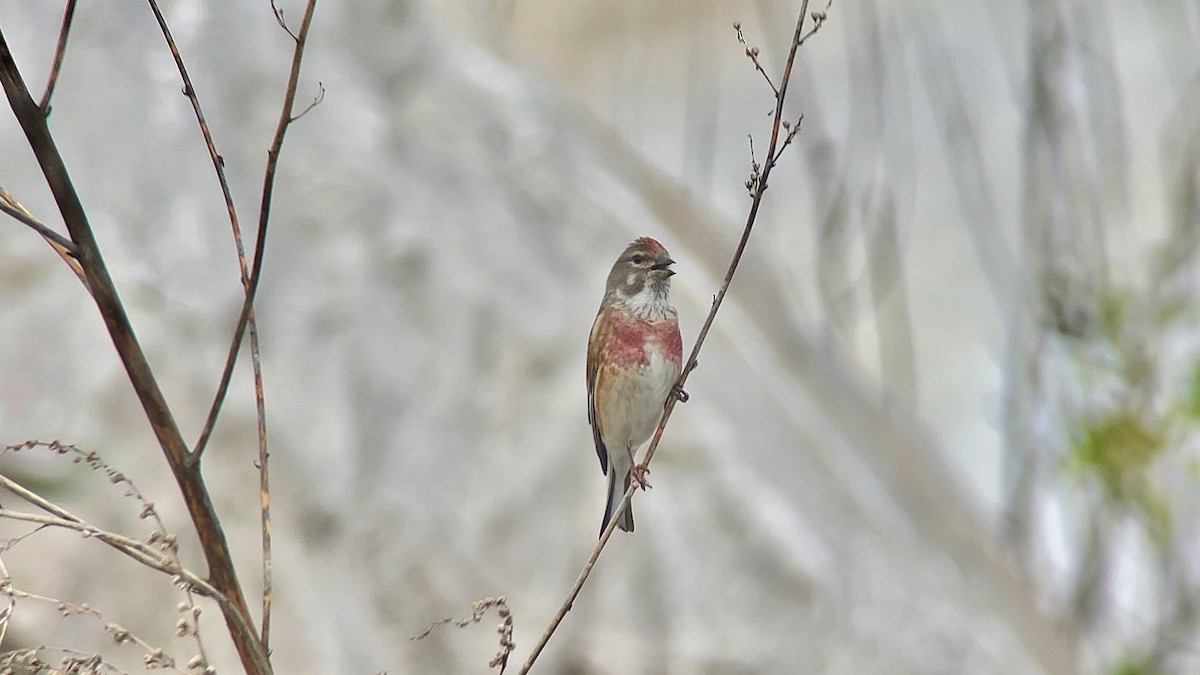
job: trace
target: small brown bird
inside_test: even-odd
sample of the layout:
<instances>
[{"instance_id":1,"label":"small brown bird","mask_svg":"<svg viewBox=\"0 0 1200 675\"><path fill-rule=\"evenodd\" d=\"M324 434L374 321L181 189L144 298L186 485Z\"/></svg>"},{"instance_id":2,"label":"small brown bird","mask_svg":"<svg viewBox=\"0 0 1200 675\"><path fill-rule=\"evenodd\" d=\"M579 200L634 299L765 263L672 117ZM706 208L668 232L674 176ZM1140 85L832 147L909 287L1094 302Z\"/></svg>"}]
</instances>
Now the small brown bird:
<instances>
[{"instance_id":1,"label":"small brown bird","mask_svg":"<svg viewBox=\"0 0 1200 675\"><path fill-rule=\"evenodd\" d=\"M672 391L681 371L682 343L676 312L669 299L672 260L661 243L650 237L641 237L630 244L615 262L608 276L605 293L590 334L587 361L588 415L600 464L608 479L608 501L601 529L602 534L632 481L643 482L635 467L634 453L655 431L668 396ZM624 511L618 526L625 531L634 531L632 506Z\"/></svg>"}]
</instances>

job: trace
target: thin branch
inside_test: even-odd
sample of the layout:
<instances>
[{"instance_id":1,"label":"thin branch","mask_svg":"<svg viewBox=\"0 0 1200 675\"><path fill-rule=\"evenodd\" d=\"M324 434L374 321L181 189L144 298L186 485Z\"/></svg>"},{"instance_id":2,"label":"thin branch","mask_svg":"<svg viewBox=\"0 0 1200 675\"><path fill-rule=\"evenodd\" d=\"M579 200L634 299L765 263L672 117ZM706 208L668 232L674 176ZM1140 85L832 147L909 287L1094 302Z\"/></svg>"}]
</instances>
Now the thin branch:
<instances>
[{"instance_id":1,"label":"thin branch","mask_svg":"<svg viewBox=\"0 0 1200 675\"><path fill-rule=\"evenodd\" d=\"M752 191L752 202L742 234L723 281L675 387L675 392L666 401L661 419L639 466L641 470L647 471L675 405L683 398L684 385L698 363L698 355L731 283L752 232L770 175L776 163L781 129L787 130L785 145L795 136L795 130L788 130L783 115L786 93L797 51L805 35L803 31L809 0L803 0L786 62L776 94L776 104L767 156L769 160L756 174ZM618 523L622 514L626 511L637 487L632 481L569 593L517 675L526 675L574 603Z\"/></svg>"},{"instance_id":2,"label":"thin branch","mask_svg":"<svg viewBox=\"0 0 1200 675\"><path fill-rule=\"evenodd\" d=\"M100 529L65 511L61 511L62 515L44 515L0 508L0 519L32 523L47 527L54 527L77 531L86 538L94 538L104 543L135 561L152 569L173 576L178 575L182 578L193 578L199 580L198 576L181 568L165 554L141 542L125 536ZM0 480L5 487L19 494L23 488L15 487L1 475ZM20 494L24 498L28 498L26 494Z\"/></svg>"},{"instance_id":3,"label":"thin branch","mask_svg":"<svg viewBox=\"0 0 1200 675\"><path fill-rule=\"evenodd\" d=\"M17 649L8 652L0 653L0 672L9 673L13 672L42 674L49 673L56 675L60 673L87 673L87 675L99 675L106 673L117 675L130 675L128 671L123 670L105 661L98 655L68 648L41 645L34 647ZM51 663L49 659L57 657L57 663ZM12 666L19 666L21 670L14 670Z\"/></svg>"},{"instance_id":4,"label":"thin branch","mask_svg":"<svg viewBox=\"0 0 1200 675\"><path fill-rule=\"evenodd\" d=\"M279 26L292 37L293 41L299 42L300 38L287 26L282 8L278 7L275 0L271 0L270 4L274 15Z\"/></svg>"},{"instance_id":5,"label":"thin branch","mask_svg":"<svg viewBox=\"0 0 1200 675\"><path fill-rule=\"evenodd\" d=\"M240 315L230 345L221 379L201 438L187 460L192 463L197 463L212 432L212 427L226 396L239 351L253 311L253 302L258 289L265 252L265 243L276 170L286 131L295 119L293 112L303 53L317 0L308 0L295 45L290 73L276 131L268 153L268 160L265 168L254 257L248 286ZM264 647L269 644L270 611L272 600L271 534L269 472L269 455L265 444L263 400L260 383L256 381L256 400L259 410L260 442L258 462L260 473L260 502L263 549L263 610L261 640ZM252 357L257 357L257 341L251 340Z\"/></svg>"},{"instance_id":6,"label":"thin branch","mask_svg":"<svg viewBox=\"0 0 1200 675\"><path fill-rule=\"evenodd\" d=\"M8 627L16 607L15 599L10 595L5 594L8 603L4 609L0 611L0 646L2 646L7 633ZM2 556L0 556L0 578L9 579L10 577L9 571L3 561Z\"/></svg>"},{"instance_id":7,"label":"thin branch","mask_svg":"<svg viewBox=\"0 0 1200 675\"><path fill-rule=\"evenodd\" d=\"M148 0L177 67L184 85L183 91L191 104L220 185L230 222L244 295L251 298L251 283L239 220L224 168L224 160L217 150L210 128L203 113L198 96L189 76L177 44L155 0ZM263 557L264 599L261 636L264 651L269 651L268 643L270 608L270 568L269 480L267 476L267 432L265 420L264 385L255 312L251 301L246 319L250 346L256 403L260 480L263 520ZM198 440L188 460L193 466L197 465L210 438L220 412L220 404L214 403ZM230 379L223 377L222 386L227 387ZM282 22L282 15L276 10L278 19Z\"/></svg>"},{"instance_id":8,"label":"thin branch","mask_svg":"<svg viewBox=\"0 0 1200 675\"><path fill-rule=\"evenodd\" d=\"M828 17L828 11L833 4L833 0L827 0L824 10L814 10L811 15L813 23L809 31L801 37L796 43L797 47L803 45L810 38L818 32L824 24Z\"/></svg>"},{"instance_id":9,"label":"thin branch","mask_svg":"<svg viewBox=\"0 0 1200 675\"><path fill-rule=\"evenodd\" d=\"M68 266L90 294L91 291L81 265L77 259L78 250L74 243L56 232L47 226L35 216L9 193L0 186L0 210L30 227L42 237Z\"/></svg>"},{"instance_id":10,"label":"thin branch","mask_svg":"<svg viewBox=\"0 0 1200 675\"><path fill-rule=\"evenodd\" d=\"M293 113L303 53L315 8L316 0L308 0L298 34L293 35L295 42L291 70L275 136L268 152L268 159L264 175L252 281L243 309L243 316L247 318L260 277L265 251L265 242L276 168L287 129L295 119ZM259 461L260 477L260 505L263 554L262 627L261 636L264 647L269 645L273 581L271 558L271 530L269 468L269 454L264 442L260 447ZM259 424L264 424L265 416L261 414L262 392L258 391L256 396L260 406ZM236 359L236 350L232 353Z\"/></svg>"},{"instance_id":11,"label":"thin branch","mask_svg":"<svg viewBox=\"0 0 1200 675\"><path fill-rule=\"evenodd\" d=\"M63 616L79 615L90 616L100 622L106 632L112 634L116 644L122 645L132 643L142 648L146 655L144 661L146 669L169 669L181 674L185 672L175 666L175 659L168 656L160 647L156 647L127 628L109 620L102 612L87 605L67 602L60 599L20 590L13 586L8 570L0 562L0 593L8 597L10 608L14 607L17 598L52 605ZM95 655L85 655L90 660L99 658ZM64 673L76 673L77 670L64 670ZM117 668L108 667L116 673L121 673ZM95 670L88 669L88 674ZM63 650L69 652L73 650Z\"/></svg>"},{"instance_id":12,"label":"thin branch","mask_svg":"<svg viewBox=\"0 0 1200 675\"><path fill-rule=\"evenodd\" d=\"M72 24L77 0L67 0L59 36L46 86L38 106L44 116L49 116L51 111L50 100L55 89L65 55L69 32Z\"/></svg>"},{"instance_id":13,"label":"thin branch","mask_svg":"<svg viewBox=\"0 0 1200 675\"><path fill-rule=\"evenodd\" d=\"M78 257L98 309L180 489L203 549L212 583L229 602L221 604L223 612L245 670L250 673L271 673L266 653L253 631L247 635L242 628L252 623L232 561L227 540L198 467L187 465L188 450L168 404L140 345L104 260L84 209L41 111L33 100L16 64L6 40L0 30L0 83L37 159L58 206L64 222L78 251Z\"/></svg>"},{"instance_id":14,"label":"thin branch","mask_svg":"<svg viewBox=\"0 0 1200 675\"><path fill-rule=\"evenodd\" d=\"M225 171L223 157L219 154L199 100L179 50L156 0L147 0L174 60L183 83L183 92L191 104L217 177L230 222L244 293L249 292L250 282L240 223ZM220 406L214 405L211 409L200 436L191 453L190 462L196 464L206 448L220 411ZM257 358L253 362L256 391L262 388L261 366ZM252 342L258 341L253 309L248 317Z\"/></svg>"},{"instance_id":15,"label":"thin branch","mask_svg":"<svg viewBox=\"0 0 1200 675\"><path fill-rule=\"evenodd\" d=\"M297 121L303 117L314 108L322 103L326 94L326 90L322 82L318 82L319 92L309 104L300 112L291 117L289 121L293 122Z\"/></svg>"},{"instance_id":16,"label":"thin branch","mask_svg":"<svg viewBox=\"0 0 1200 675\"><path fill-rule=\"evenodd\" d=\"M773 165L778 162L783 153L792 142L801 129L801 125L803 121L803 115L800 115L793 124L787 120L782 120L782 127L788 132L776 153L775 156L770 159L770 163Z\"/></svg>"},{"instance_id":17,"label":"thin branch","mask_svg":"<svg viewBox=\"0 0 1200 675\"><path fill-rule=\"evenodd\" d=\"M738 41L745 49L745 54L753 63L756 69L762 76L777 97L779 94L779 90L768 73L762 65L758 58L760 51L758 47L751 47L745 40L740 22L735 22L733 26L736 32Z\"/></svg>"},{"instance_id":18,"label":"thin branch","mask_svg":"<svg viewBox=\"0 0 1200 675\"><path fill-rule=\"evenodd\" d=\"M56 527L75 531L87 538L95 538L140 564L168 575L187 592L193 591L216 601L221 607L232 609L228 598L210 583L195 573L181 566L173 551L174 542L162 542L163 550L159 550L143 542L96 527L63 508L46 500L0 474L0 484L33 504L54 515L48 516L0 508L0 518L37 524L42 527ZM239 628L253 636L253 627L247 623L242 623ZM193 614L198 613L193 606Z\"/></svg>"},{"instance_id":19,"label":"thin branch","mask_svg":"<svg viewBox=\"0 0 1200 675\"><path fill-rule=\"evenodd\" d=\"M498 652L489 663L490 668L499 667L501 675L504 673L509 657L516 644L512 641L513 633L513 618L505 596L501 596L497 598L488 597L474 603L472 616L464 619L458 619L446 618L430 624L423 632L410 638L413 642L425 639L437 629L446 625L453 625L459 628L465 628L471 625L480 623L487 610L495 606L501 621L496 630L500 636Z\"/></svg>"},{"instance_id":20,"label":"thin branch","mask_svg":"<svg viewBox=\"0 0 1200 675\"><path fill-rule=\"evenodd\" d=\"M75 244L46 225L38 219L10 194L0 186L0 210L22 223L27 225L53 245L63 250L73 257L76 255L77 249Z\"/></svg>"},{"instance_id":21,"label":"thin branch","mask_svg":"<svg viewBox=\"0 0 1200 675\"><path fill-rule=\"evenodd\" d=\"M248 286L247 265L242 240L240 224L224 168L224 159L218 152L210 129L204 115L198 98L177 45L171 34L168 26L155 0L148 0L149 5L157 21L169 48L184 85L183 92L191 104L215 170L229 217L236 247L243 285Z\"/></svg>"},{"instance_id":22,"label":"thin branch","mask_svg":"<svg viewBox=\"0 0 1200 675\"><path fill-rule=\"evenodd\" d=\"M76 531L87 538L95 538L140 564L170 576L187 591L193 591L214 600L223 607L229 606L228 599L217 589L202 577L180 565L172 550L173 542L161 544L163 550L157 549L143 542L96 527L57 505L47 501L1 475L3 486L39 507L55 515L48 516L0 508L0 518L37 524L43 527L56 527ZM244 624L242 628L254 634L251 626Z\"/></svg>"},{"instance_id":23,"label":"thin branch","mask_svg":"<svg viewBox=\"0 0 1200 675\"><path fill-rule=\"evenodd\" d=\"M159 548L154 548L149 544L121 535L103 530L88 523L78 516L25 487L11 478L0 474L0 485L25 501L52 515L45 516L0 508L0 519L8 519L75 530L87 537L94 537L142 564L170 575L179 575L190 583L194 580L199 581L198 588L212 588L196 575L186 570L175 555L176 545L174 537L163 533L158 533L150 538L151 543L158 543Z\"/></svg>"},{"instance_id":24,"label":"thin branch","mask_svg":"<svg viewBox=\"0 0 1200 675\"><path fill-rule=\"evenodd\" d=\"M265 172L255 253L250 276L249 286L227 355L221 379L203 431L189 459L195 463L205 449L217 416L224 401L232 374L252 310L254 298L256 294L265 250L265 242L271 197L278 158L286 130L293 120L292 115L302 55L316 0L309 0L294 52L292 66L285 94L284 104L273 141L268 151L268 160Z\"/></svg>"},{"instance_id":25,"label":"thin branch","mask_svg":"<svg viewBox=\"0 0 1200 675\"><path fill-rule=\"evenodd\" d=\"M94 450L84 450L74 445L53 441L28 440L21 443L7 445L0 449L0 455L38 448L60 456L69 456L72 462L86 464L91 470L103 473L108 483L123 488L125 496L135 501L139 505L138 520L150 520L154 528L146 543L159 545L159 549L168 556L177 568L183 569L183 562L179 559L176 537L167 531L166 526L154 504L147 499L134 482L125 474L109 464ZM198 617L201 611L196 605L192 587L184 585L184 602L179 611L192 614L195 630L190 631L200 656L206 664L208 657L199 628ZM42 524L24 535L9 540L0 548L0 552L10 549L22 540L51 525ZM29 493L40 498L36 493Z\"/></svg>"},{"instance_id":26,"label":"thin branch","mask_svg":"<svg viewBox=\"0 0 1200 675\"><path fill-rule=\"evenodd\" d=\"M147 669L168 669L183 675L183 671L179 670L174 659L161 648L154 646L128 629L110 620L102 613L86 604L77 604L51 597L17 589L12 586L10 578L6 575L0 582L0 591L14 599L26 599L53 605L62 616L79 615L89 616L99 621L106 632L110 633L117 644L133 643L145 652L144 662ZM98 658L93 654L89 658Z\"/></svg>"}]
</instances>

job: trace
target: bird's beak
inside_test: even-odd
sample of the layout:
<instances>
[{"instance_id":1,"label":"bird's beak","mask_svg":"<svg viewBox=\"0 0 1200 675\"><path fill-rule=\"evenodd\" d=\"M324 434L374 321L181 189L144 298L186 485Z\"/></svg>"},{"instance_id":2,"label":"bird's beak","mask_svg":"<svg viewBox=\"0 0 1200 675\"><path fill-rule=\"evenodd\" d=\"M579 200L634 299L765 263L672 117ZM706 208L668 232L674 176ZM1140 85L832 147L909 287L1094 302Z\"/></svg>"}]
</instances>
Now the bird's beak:
<instances>
[{"instance_id":1,"label":"bird's beak","mask_svg":"<svg viewBox=\"0 0 1200 675\"><path fill-rule=\"evenodd\" d=\"M675 261L667 256L663 256L657 260L655 264L650 268L653 270L666 272L667 277L674 275L676 271L669 269L669 266L675 263Z\"/></svg>"}]
</instances>

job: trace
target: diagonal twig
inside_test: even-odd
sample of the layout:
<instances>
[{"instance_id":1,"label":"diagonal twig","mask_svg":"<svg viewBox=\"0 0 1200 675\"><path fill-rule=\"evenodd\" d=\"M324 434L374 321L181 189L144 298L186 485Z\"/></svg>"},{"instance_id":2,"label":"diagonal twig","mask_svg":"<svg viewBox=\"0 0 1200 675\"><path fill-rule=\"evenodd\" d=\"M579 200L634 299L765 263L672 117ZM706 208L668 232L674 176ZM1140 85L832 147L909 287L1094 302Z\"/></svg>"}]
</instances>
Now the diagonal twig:
<instances>
[{"instance_id":1,"label":"diagonal twig","mask_svg":"<svg viewBox=\"0 0 1200 675\"><path fill-rule=\"evenodd\" d=\"M268 160L265 172L254 258L252 263L247 291L231 342L220 382L203 432L188 460L195 462L203 452L211 435L213 422L218 414L227 393L230 380L253 307L253 301L257 291L265 249L264 245L277 162L287 128L294 121L292 115L302 55L316 0L309 0L299 33L284 101L283 108L273 141L268 151Z\"/></svg>"},{"instance_id":2,"label":"diagonal twig","mask_svg":"<svg viewBox=\"0 0 1200 675\"><path fill-rule=\"evenodd\" d=\"M16 599L30 600L54 606L63 616L86 615L98 620L104 627L105 632L110 633L117 644L132 643L143 649L146 655L144 662L147 668L166 669L182 674L171 657L166 655L162 649L153 646L147 641L123 626L111 621L101 612L85 604L81 605L14 588L10 572L0 559L0 595L7 596L8 604L0 613L0 643L2 643L16 606ZM34 647L27 650L19 649L0 655L0 666L5 666L2 672L17 672L11 669L12 664L30 666L22 657L25 653L41 651L45 647ZM104 664L96 654L89 655L71 650L62 650L68 653L74 653L86 661L89 667L85 670L72 669L52 672L101 672L99 666L105 666L105 672L123 672L108 664ZM32 672L44 672L40 669Z\"/></svg>"},{"instance_id":3,"label":"diagonal twig","mask_svg":"<svg viewBox=\"0 0 1200 675\"><path fill-rule=\"evenodd\" d=\"M285 20L283 9L276 4L276 0L270 0L271 9L279 26L292 37L293 41L299 42L299 38L288 26Z\"/></svg>"},{"instance_id":4,"label":"diagonal twig","mask_svg":"<svg viewBox=\"0 0 1200 675\"><path fill-rule=\"evenodd\" d=\"M67 265L81 282L86 290L91 293L86 276L77 258L78 250L75 244L46 225L4 189L0 186L0 210L26 225L43 237L43 238Z\"/></svg>"},{"instance_id":5,"label":"diagonal twig","mask_svg":"<svg viewBox=\"0 0 1200 675\"><path fill-rule=\"evenodd\" d=\"M296 34L292 63L279 120L268 154L264 177L254 255L246 294L230 345L222 375L202 436L187 461L197 464L211 433L213 424L225 399L239 351L253 312L253 302L258 289L265 252L265 243L276 170L286 131L296 118L293 113L303 53L317 0L308 0L300 28ZM263 398L260 380L256 380L256 401L259 407L260 443L258 462L260 473L260 503L264 557L263 574L263 616L261 638L264 645L269 644L270 609L272 602L272 571L270 559L271 539L269 475L269 454L261 439L265 438L265 415L262 409ZM252 358L257 359L257 340L251 342Z\"/></svg>"},{"instance_id":6,"label":"diagonal twig","mask_svg":"<svg viewBox=\"0 0 1200 675\"><path fill-rule=\"evenodd\" d=\"M184 85L182 91L191 104L217 177L229 218L237 255L244 294L249 292L250 280L239 219L225 172L223 157L218 152L210 129L180 52L156 0L147 0L169 48ZM189 457L189 462L197 463L206 448L220 411L220 404L214 403L205 422L202 432ZM252 307L248 319L252 343L257 343L257 331ZM256 357L253 363L256 389L261 389L261 365ZM241 343L240 337L236 345Z\"/></svg>"},{"instance_id":7,"label":"diagonal twig","mask_svg":"<svg viewBox=\"0 0 1200 675\"><path fill-rule=\"evenodd\" d=\"M49 116L51 111L50 101L58 80L65 54L69 32L72 25L77 0L67 0L59 35L47 83L38 105L44 116Z\"/></svg>"},{"instance_id":8,"label":"diagonal twig","mask_svg":"<svg viewBox=\"0 0 1200 675\"><path fill-rule=\"evenodd\" d=\"M173 575L175 569L185 569L179 557L179 549L176 536L168 532L166 525L153 502L149 501L132 479L123 472L110 465L96 451L82 449L72 444L65 444L57 440L48 442L32 439L19 443L7 445L0 449L0 456L35 449L41 449L54 455L69 457L72 463L85 464L89 469L103 474L107 482L122 489L125 496L131 499L139 506L138 520L149 520L153 527L150 536L140 543L146 547L144 551L155 555L164 554L163 567L154 568ZM201 610L195 604L193 594L198 592L205 596L213 594L185 584L179 584L184 595L180 610L190 612L196 629L188 631L194 640L200 657L204 663L208 663L208 657L197 619ZM59 514L80 524L87 525L79 518L71 515L61 508L42 497L22 488L26 501L53 514ZM53 524L39 524L37 528L21 536L7 540L0 549L1 553L29 536ZM0 475L0 482L12 480ZM156 548L149 548L153 544L157 544Z\"/></svg>"},{"instance_id":9,"label":"diagonal twig","mask_svg":"<svg viewBox=\"0 0 1200 675\"><path fill-rule=\"evenodd\" d=\"M794 138L798 124L789 129L783 115L787 90L796 54L801 42L814 32L804 33L804 24L807 14L808 0L803 0L797 21L786 63L777 88L772 84L776 99L770 142L767 151L768 160L759 170L755 169L752 188L752 202L743 231L722 284L714 298L713 303L676 385L676 391L682 392L687 379L698 363L698 355L731 283L752 232L769 178L778 158L781 130L785 132L784 147ZM631 483L567 596L517 674L524 675L530 670L543 649L571 608L623 514L628 508L637 485ZM665 403L663 414L640 465L642 470L646 470L656 450L668 421L679 399L678 395L670 395ZM752 57L757 67L761 70L756 57ZM824 15L814 21L824 22Z\"/></svg>"},{"instance_id":10,"label":"diagonal twig","mask_svg":"<svg viewBox=\"0 0 1200 675\"><path fill-rule=\"evenodd\" d=\"M210 128L202 110L199 98L189 76L177 44L170 31L156 0L147 0L170 50L184 85L183 92L191 104L218 180L230 222L245 297L251 297L251 283L239 220L225 171L224 160L217 150ZM267 476L267 436L263 377L256 319L252 303L246 319L251 354L256 406L260 484L263 493L269 496L269 480ZM188 459L192 465L197 465L210 438L220 412L223 393L217 393L217 399L211 407L200 436ZM271 590L270 576L269 509L264 507L262 518L264 598L269 598ZM270 601L264 599L261 636L264 649L269 650L267 638L269 633ZM223 376L222 389L228 386L229 379ZM240 345L240 335L235 345Z\"/></svg>"},{"instance_id":11,"label":"diagonal twig","mask_svg":"<svg viewBox=\"0 0 1200 675\"><path fill-rule=\"evenodd\" d=\"M191 104L216 173L232 228L243 285L248 286L248 273L238 216L224 168L224 159L218 152L209 126L202 110L200 102L190 78L180 52L160 9L155 0L148 0L149 5L163 34L184 84L183 92Z\"/></svg>"},{"instance_id":12,"label":"diagonal twig","mask_svg":"<svg viewBox=\"0 0 1200 675\"><path fill-rule=\"evenodd\" d=\"M63 516L48 516L0 508L0 519L34 523L44 527L55 527L79 532L82 536L98 540L133 560L149 568L170 575L174 582L189 592L194 592L212 599L224 608L229 606L229 600L207 581L195 573L181 566L173 555L156 550L142 542L96 527L56 505L51 504L47 510ZM243 629L253 631L253 627L246 624ZM9 484L4 486L11 489Z\"/></svg>"},{"instance_id":13,"label":"diagonal twig","mask_svg":"<svg viewBox=\"0 0 1200 675\"><path fill-rule=\"evenodd\" d=\"M77 248L74 243L45 224L35 216L14 197L0 186L0 210L22 223L28 226L44 238L53 247L63 255L74 259L77 253ZM78 270L78 262L72 268Z\"/></svg>"},{"instance_id":14,"label":"diagonal twig","mask_svg":"<svg viewBox=\"0 0 1200 675\"><path fill-rule=\"evenodd\" d=\"M318 93L303 110L290 117L290 122L296 122L307 114L314 108L322 103L326 94L326 90L322 82L318 82Z\"/></svg>"},{"instance_id":15,"label":"diagonal twig","mask_svg":"<svg viewBox=\"0 0 1200 675\"><path fill-rule=\"evenodd\" d=\"M745 47L745 54L753 63L756 69L761 75L776 96L779 94L779 90L769 74L759 60L760 51L758 47L752 47L746 42L740 21L733 24L737 37L738 42Z\"/></svg>"}]
</instances>

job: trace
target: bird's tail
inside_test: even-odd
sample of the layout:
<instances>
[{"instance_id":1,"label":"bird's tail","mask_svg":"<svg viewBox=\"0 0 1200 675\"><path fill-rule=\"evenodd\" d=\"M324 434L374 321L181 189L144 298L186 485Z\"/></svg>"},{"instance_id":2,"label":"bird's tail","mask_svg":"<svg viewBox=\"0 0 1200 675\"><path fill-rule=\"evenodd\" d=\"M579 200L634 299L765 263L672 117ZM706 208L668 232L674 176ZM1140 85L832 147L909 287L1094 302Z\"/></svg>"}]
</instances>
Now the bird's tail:
<instances>
[{"instance_id":1,"label":"bird's tail","mask_svg":"<svg viewBox=\"0 0 1200 675\"><path fill-rule=\"evenodd\" d=\"M628 462L614 462L610 456L608 476L608 501L600 531L601 535L623 499L625 493L628 489L631 481L629 471ZM623 531L630 532L634 531L634 522L632 510L632 504L630 504L621 516L618 526ZM618 485L624 485L619 490ZM623 476L623 481L619 480Z\"/></svg>"}]
</instances>

